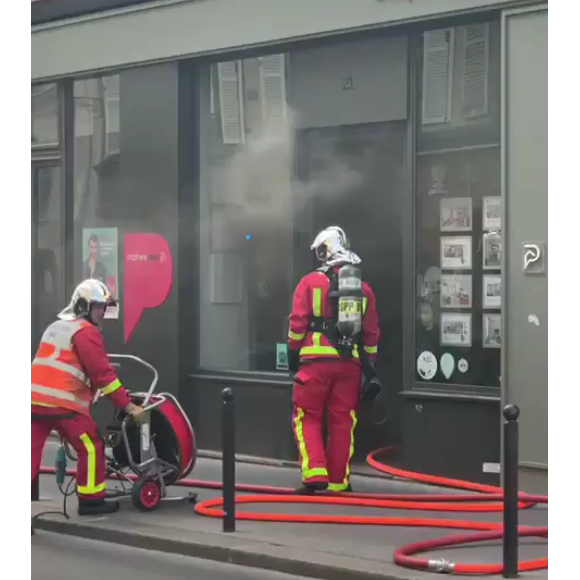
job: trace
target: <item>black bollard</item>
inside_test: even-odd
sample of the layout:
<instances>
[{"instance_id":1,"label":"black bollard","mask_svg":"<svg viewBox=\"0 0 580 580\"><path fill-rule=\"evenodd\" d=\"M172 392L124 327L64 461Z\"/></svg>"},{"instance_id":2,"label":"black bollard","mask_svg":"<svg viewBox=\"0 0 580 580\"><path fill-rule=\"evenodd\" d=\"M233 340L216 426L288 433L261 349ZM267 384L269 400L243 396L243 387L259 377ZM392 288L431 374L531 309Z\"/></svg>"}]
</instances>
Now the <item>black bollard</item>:
<instances>
[{"instance_id":1,"label":"black bollard","mask_svg":"<svg viewBox=\"0 0 580 580\"><path fill-rule=\"evenodd\" d=\"M518 448L518 427L519 408L515 405L510 404L505 406L503 410L504 424L504 451L502 471L503 477L504 508L503 515L503 578L518 578L518 471L519 467Z\"/></svg>"},{"instance_id":2,"label":"black bollard","mask_svg":"<svg viewBox=\"0 0 580 580\"><path fill-rule=\"evenodd\" d=\"M35 479L34 479L32 483L31 494L31 501L39 501L40 497L39 496L39 475L37 475Z\"/></svg>"},{"instance_id":3,"label":"black bollard","mask_svg":"<svg viewBox=\"0 0 580 580\"><path fill-rule=\"evenodd\" d=\"M222 392L222 451L223 455L222 460L223 506L224 510L223 523L223 532L228 533L235 532L236 527L235 512L235 419L234 396L231 388L225 388Z\"/></svg>"}]
</instances>

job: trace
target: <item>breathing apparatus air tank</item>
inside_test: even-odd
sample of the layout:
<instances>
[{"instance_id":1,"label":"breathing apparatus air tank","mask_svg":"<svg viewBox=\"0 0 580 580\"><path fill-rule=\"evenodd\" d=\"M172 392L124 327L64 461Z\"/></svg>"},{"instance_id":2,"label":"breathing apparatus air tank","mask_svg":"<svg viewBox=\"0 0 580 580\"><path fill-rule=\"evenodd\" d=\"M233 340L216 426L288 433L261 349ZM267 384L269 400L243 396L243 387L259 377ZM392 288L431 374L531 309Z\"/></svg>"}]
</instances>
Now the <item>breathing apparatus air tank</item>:
<instances>
[{"instance_id":1,"label":"breathing apparatus air tank","mask_svg":"<svg viewBox=\"0 0 580 580\"><path fill-rule=\"evenodd\" d=\"M339 332L345 339L350 340L354 339L362 330L363 305L362 276L361 270L357 267L351 264L345 264L339 269L338 276L338 302L337 327Z\"/></svg>"}]
</instances>

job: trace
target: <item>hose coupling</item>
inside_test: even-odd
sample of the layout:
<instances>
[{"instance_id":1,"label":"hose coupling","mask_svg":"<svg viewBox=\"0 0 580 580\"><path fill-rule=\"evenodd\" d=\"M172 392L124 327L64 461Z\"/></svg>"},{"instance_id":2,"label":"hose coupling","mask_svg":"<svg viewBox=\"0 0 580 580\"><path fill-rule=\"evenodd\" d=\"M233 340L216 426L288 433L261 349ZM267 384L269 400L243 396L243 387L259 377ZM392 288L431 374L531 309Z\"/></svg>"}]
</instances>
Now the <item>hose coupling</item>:
<instances>
[{"instance_id":1,"label":"hose coupling","mask_svg":"<svg viewBox=\"0 0 580 580\"><path fill-rule=\"evenodd\" d=\"M455 564L443 559L437 560L428 560L428 570L432 572L439 573L454 573Z\"/></svg>"}]
</instances>

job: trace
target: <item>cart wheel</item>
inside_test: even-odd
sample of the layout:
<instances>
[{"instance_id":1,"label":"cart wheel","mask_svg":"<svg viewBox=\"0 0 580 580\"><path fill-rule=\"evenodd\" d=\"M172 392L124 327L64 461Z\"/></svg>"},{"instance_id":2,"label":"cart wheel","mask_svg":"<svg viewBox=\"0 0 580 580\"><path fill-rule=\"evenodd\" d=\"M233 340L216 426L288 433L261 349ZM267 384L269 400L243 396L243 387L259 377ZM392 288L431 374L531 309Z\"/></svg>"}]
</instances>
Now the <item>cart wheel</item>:
<instances>
[{"instance_id":1,"label":"cart wheel","mask_svg":"<svg viewBox=\"0 0 580 580\"><path fill-rule=\"evenodd\" d=\"M158 482L153 480L137 480L134 484L132 490L132 502L136 508L142 511L150 511L155 509L161 501L161 490Z\"/></svg>"}]
</instances>

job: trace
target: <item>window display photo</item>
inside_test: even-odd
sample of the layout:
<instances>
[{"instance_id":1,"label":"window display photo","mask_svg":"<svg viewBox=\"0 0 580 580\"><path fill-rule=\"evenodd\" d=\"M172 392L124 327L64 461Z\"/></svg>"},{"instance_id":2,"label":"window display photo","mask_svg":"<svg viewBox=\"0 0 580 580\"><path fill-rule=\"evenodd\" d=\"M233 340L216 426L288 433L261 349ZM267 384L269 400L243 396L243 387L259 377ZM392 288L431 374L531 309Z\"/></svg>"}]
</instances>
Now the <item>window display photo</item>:
<instances>
[{"instance_id":1,"label":"window display photo","mask_svg":"<svg viewBox=\"0 0 580 580\"><path fill-rule=\"evenodd\" d=\"M470 347L472 343L472 319L471 314L455 313L442 313L440 322L441 336L441 345L464 347Z\"/></svg>"},{"instance_id":2,"label":"window display photo","mask_svg":"<svg viewBox=\"0 0 580 580\"><path fill-rule=\"evenodd\" d=\"M483 348L501 348L501 314L483 314Z\"/></svg>"},{"instance_id":3,"label":"window display photo","mask_svg":"<svg viewBox=\"0 0 580 580\"><path fill-rule=\"evenodd\" d=\"M497 270L501 269L501 238L500 233L494 232L483 235L483 270Z\"/></svg>"},{"instance_id":4,"label":"window display photo","mask_svg":"<svg viewBox=\"0 0 580 580\"><path fill-rule=\"evenodd\" d=\"M458 274L443 274L441 277L440 292L440 304L441 308L472 308L472 274L466 274L460 275Z\"/></svg>"},{"instance_id":5,"label":"window display photo","mask_svg":"<svg viewBox=\"0 0 580 580\"><path fill-rule=\"evenodd\" d=\"M483 308L488 309L497 309L501 308L501 297L502 289L501 276L497 275L483 275Z\"/></svg>"},{"instance_id":6,"label":"window display photo","mask_svg":"<svg viewBox=\"0 0 580 580\"><path fill-rule=\"evenodd\" d=\"M472 218L472 198L444 198L440 200L440 228L442 232L467 232L472 230L473 221Z\"/></svg>"},{"instance_id":7,"label":"window display photo","mask_svg":"<svg viewBox=\"0 0 580 580\"><path fill-rule=\"evenodd\" d=\"M501 197L497 196L491 197L483 197L483 209L482 213L483 217L483 222L482 226L484 231L499 230L501 229Z\"/></svg>"},{"instance_id":8,"label":"window display photo","mask_svg":"<svg viewBox=\"0 0 580 580\"><path fill-rule=\"evenodd\" d=\"M463 237L442 237L440 242L441 250L441 269L454 270L470 270L472 267L472 238L467 236Z\"/></svg>"}]
</instances>

